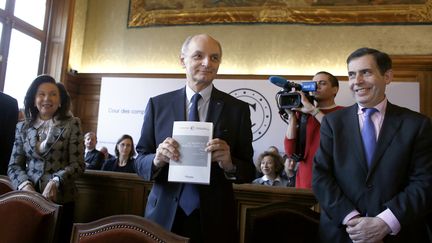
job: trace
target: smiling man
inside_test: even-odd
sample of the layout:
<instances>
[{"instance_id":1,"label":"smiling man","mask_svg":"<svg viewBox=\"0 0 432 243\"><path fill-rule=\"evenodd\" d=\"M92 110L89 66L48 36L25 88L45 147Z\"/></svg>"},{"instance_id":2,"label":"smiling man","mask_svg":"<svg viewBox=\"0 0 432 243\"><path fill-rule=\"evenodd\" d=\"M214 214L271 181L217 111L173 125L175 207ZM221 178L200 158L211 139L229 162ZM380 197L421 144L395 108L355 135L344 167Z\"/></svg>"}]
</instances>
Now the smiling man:
<instances>
[{"instance_id":1,"label":"smiling man","mask_svg":"<svg viewBox=\"0 0 432 243\"><path fill-rule=\"evenodd\" d=\"M220 91L212 85L222 59L222 49L218 41L206 34L201 34L186 38L181 50L180 61L186 72L186 84L183 88L154 97L150 98L145 113L140 139L136 148L138 155L136 161L137 173L147 180L155 180L147 202L145 217L178 234L191 238L191 242L237 242L236 217L232 182L251 182L254 178L255 170L252 158L253 154L250 112L248 104ZM179 144L172 138L173 122L189 120L187 115L193 106L197 108L199 121L213 122L213 138L207 144L206 151L211 152L212 165L209 185L196 185L184 183L167 182L167 178L170 158L177 161L180 157L178 148ZM199 97L196 102L192 97Z\"/></svg>"},{"instance_id":2,"label":"smiling man","mask_svg":"<svg viewBox=\"0 0 432 243\"><path fill-rule=\"evenodd\" d=\"M390 103L385 94L386 86L393 80L392 62L387 54L371 48L362 48L353 52L347 59L349 86L357 104L324 116L321 126L321 137L320 146L315 157L313 175L313 189L321 207L320 234L321 242L431 242L428 235L426 216L432 209L432 128L430 119L418 113Z\"/></svg>"}]
</instances>

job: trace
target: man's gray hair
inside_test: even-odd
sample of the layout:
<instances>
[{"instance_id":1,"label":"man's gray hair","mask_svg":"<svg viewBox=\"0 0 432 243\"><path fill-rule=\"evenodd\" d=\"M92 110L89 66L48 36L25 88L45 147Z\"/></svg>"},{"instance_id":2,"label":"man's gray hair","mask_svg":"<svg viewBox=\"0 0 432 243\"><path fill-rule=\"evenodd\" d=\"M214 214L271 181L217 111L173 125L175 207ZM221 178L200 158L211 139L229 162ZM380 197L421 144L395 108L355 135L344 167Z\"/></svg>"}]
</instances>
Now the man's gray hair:
<instances>
[{"instance_id":1,"label":"man's gray hair","mask_svg":"<svg viewBox=\"0 0 432 243\"><path fill-rule=\"evenodd\" d=\"M199 34L195 35L192 35L187 37L184 42L181 48L181 57L183 57L187 51L190 43L193 38L200 35L204 35L212 39L216 42L219 47L221 56L222 58L222 48L220 42L215 39L209 35L207 34Z\"/></svg>"}]
</instances>

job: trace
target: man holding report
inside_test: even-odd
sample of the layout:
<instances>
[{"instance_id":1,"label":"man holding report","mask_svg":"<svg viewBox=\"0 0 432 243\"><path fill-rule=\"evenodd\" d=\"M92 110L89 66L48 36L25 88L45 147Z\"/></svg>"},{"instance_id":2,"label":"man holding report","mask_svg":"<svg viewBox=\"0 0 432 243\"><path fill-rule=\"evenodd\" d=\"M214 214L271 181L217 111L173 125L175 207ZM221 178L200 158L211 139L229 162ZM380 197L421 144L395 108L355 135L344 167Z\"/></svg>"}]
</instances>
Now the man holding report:
<instances>
[{"instance_id":1,"label":"man holding report","mask_svg":"<svg viewBox=\"0 0 432 243\"><path fill-rule=\"evenodd\" d=\"M183 67L186 71L186 84L183 88L154 97L150 98L145 113L140 139L137 145L138 156L136 160L137 173L146 180L154 180L154 184L149 196L145 213L145 217L155 222L177 234L191 238L191 242L237 242L236 216L232 182L242 183L254 180L255 170L252 159L253 155L250 113L248 104L237 99L215 88L212 83L217 74L222 56L222 51L220 43L205 33L187 38L182 46L180 60ZM192 121L213 122L213 136L203 149L211 154L211 166L210 181L208 185L172 182L168 181L169 160L179 161L181 156L179 152L179 143L172 138L174 121Z\"/></svg>"}]
</instances>

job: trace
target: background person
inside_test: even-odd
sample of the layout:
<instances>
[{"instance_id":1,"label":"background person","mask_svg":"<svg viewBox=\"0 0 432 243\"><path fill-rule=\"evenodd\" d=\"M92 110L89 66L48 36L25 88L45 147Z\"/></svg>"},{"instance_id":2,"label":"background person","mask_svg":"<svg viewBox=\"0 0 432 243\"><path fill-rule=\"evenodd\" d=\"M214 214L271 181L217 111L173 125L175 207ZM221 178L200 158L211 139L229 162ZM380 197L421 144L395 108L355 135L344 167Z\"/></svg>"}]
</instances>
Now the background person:
<instances>
[{"instance_id":1,"label":"background person","mask_svg":"<svg viewBox=\"0 0 432 243\"><path fill-rule=\"evenodd\" d=\"M99 149L100 153L102 153L104 156L104 160L107 160L113 158L115 157L113 155L109 153L108 148L104 146L103 146Z\"/></svg>"},{"instance_id":2,"label":"background person","mask_svg":"<svg viewBox=\"0 0 432 243\"><path fill-rule=\"evenodd\" d=\"M74 202L77 195L77 189L75 185L75 179L84 172L82 136L79 118L73 117L70 111L70 97L62 84L57 82L50 75L40 75L31 83L24 100L26 120L18 123L16 127L15 142L9 164L8 175L14 187L19 190L36 191L48 199L63 206L60 229L60 242L68 242L73 221L74 209Z\"/></svg>"},{"instance_id":3,"label":"background person","mask_svg":"<svg viewBox=\"0 0 432 243\"><path fill-rule=\"evenodd\" d=\"M104 156L101 152L96 149L97 139L97 137L95 132L87 132L84 137L85 152L84 157L85 162L86 166L87 169L98 170L100 170L103 164L104 160Z\"/></svg>"},{"instance_id":4,"label":"background person","mask_svg":"<svg viewBox=\"0 0 432 243\"><path fill-rule=\"evenodd\" d=\"M320 139L320 123L324 115L331 112L343 108L335 104L335 97L339 89L339 83L337 78L328 72L322 71L315 74L313 79L317 84L317 89L314 95L315 99L315 105L310 102L301 91L297 91L301 94L301 101L302 105L300 108L286 109L288 116L288 125L284 142L285 152L289 157L298 162L295 186L301 188L312 189L312 175L313 159L318 148ZM303 154L302 158L298 161L293 154ZM304 124L301 124L302 114L306 114Z\"/></svg>"},{"instance_id":5,"label":"background person","mask_svg":"<svg viewBox=\"0 0 432 243\"><path fill-rule=\"evenodd\" d=\"M288 157L290 156L285 155L283 156L284 166L284 170L282 174L282 177L285 177L288 181L287 187L295 187L296 176L298 168L297 169L298 165L299 164L292 159Z\"/></svg>"},{"instance_id":6,"label":"background person","mask_svg":"<svg viewBox=\"0 0 432 243\"><path fill-rule=\"evenodd\" d=\"M280 176L284 169L284 165L282 157L276 152L266 151L260 154L255 164L257 170L264 175L256 179L251 183L254 184L265 185L272 186L277 186L288 187L288 180Z\"/></svg>"},{"instance_id":7,"label":"background person","mask_svg":"<svg viewBox=\"0 0 432 243\"><path fill-rule=\"evenodd\" d=\"M191 238L191 242L237 242L237 223L232 181L249 183L253 180L255 171L252 158L253 154L251 125L249 105L215 88L213 82L222 59L222 50L219 42L206 34L201 34L188 37L182 47L180 61L186 72L186 86L180 89L151 98L147 105L140 139L137 146L138 155L136 161L137 173L147 180L154 180L154 184L149 196L145 213L145 217L178 234ZM211 152L211 166L210 185L200 185L192 186L185 183L167 182L168 167L170 159L178 160L180 156L178 149L179 145L172 137L173 122L186 120L192 98L197 92L203 97L198 100L198 108L199 120L213 123L213 138L207 144L206 151ZM191 213L181 203L184 196L185 188L196 190L194 201L198 203Z\"/></svg>"},{"instance_id":8,"label":"background person","mask_svg":"<svg viewBox=\"0 0 432 243\"><path fill-rule=\"evenodd\" d=\"M120 137L116 143L115 150L116 157L106 160L102 167L102 170L107 171L112 171L130 173L136 173L135 166L135 161L134 157L136 153L135 154L133 139L130 135L126 134Z\"/></svg>"},{"instance_id":9,"label":"background person","mask_svg":"<svg viewBox=\"0 0 432 243\"><path fill-rule=\"evenodd\" d=\"M313 180L313 190L321 207L320 232L321 242L431 242L427 231L426 215L432 211L432 127L429 118L408 109L394 105L388 101L385 92L386 86L393 80L392 61L387 54L371 48L361 48L351 53L347 60L349 87L357 104L327 115L323 119L321 127L321 142L315 158Z\"/></svg>"}]
</instances>

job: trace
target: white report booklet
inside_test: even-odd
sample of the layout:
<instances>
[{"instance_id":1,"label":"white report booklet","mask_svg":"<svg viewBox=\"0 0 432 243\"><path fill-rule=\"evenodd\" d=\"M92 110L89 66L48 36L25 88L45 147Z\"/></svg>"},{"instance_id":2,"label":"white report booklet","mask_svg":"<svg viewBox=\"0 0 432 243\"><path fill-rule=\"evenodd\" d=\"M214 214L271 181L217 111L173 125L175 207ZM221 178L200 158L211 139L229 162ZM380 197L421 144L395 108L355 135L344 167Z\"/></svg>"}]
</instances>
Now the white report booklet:
<instances>
[{"instance_id":1,"label":"white report booklet","mask_svg":"<svg viewBox=\"0 0 432 243\"><path fill-rule=\"evenodd\" d=\"M205 122L176 121L173 125L173 133L172 137L179 143L180 160L176 161L170 160L168 176L168 181L173 182L178 182L202 184L210 184L211 153L205 151L206 145L212 138L213 134L213 123Z\"/></svg>"}]
</instances>

